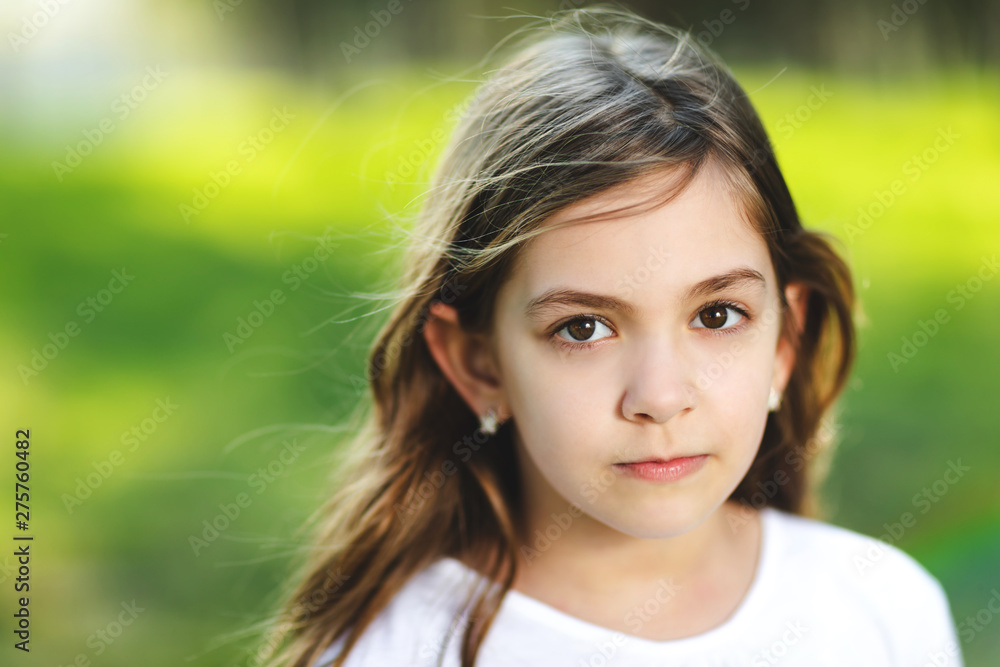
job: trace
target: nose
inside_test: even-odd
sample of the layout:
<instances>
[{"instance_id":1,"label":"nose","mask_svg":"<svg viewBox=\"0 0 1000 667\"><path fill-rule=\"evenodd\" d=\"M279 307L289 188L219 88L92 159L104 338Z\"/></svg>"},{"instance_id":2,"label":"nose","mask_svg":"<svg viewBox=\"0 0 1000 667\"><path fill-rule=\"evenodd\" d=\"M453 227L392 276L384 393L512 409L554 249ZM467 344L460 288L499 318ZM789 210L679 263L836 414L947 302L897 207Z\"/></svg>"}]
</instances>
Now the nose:
<instances>
[{"instance_id":1,"label":"nose","mask_svg":"<svg viewBox=\"0 0 1000 667\"><path fill-rule=\"evenodd\" d=\"M694 385L690 380L691 371L683 355L676 345L660 338L655 341L651 340L627 363L627 380L621 408L623 416L630 421L662 423L685 411L696 407L698 395Z\"/></svg>"}]
</instances>

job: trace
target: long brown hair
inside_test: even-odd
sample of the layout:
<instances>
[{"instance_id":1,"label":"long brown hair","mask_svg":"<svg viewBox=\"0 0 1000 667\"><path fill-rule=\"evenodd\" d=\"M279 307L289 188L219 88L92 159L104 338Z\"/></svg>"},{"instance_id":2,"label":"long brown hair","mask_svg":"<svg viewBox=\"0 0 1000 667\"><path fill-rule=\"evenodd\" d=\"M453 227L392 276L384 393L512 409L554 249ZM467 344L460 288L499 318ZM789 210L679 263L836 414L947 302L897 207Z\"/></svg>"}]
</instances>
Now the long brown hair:
<instances>
[{"instance_id":1,"label":"long brown hair","mask_svg":"<svg viewBox=\"0 0 1000 667\"><path fill-rule=\"evenodd\" d=\"M470 667L516 571L519 488L509 421L487 442L474 415L440 371L421 335L431 304L439 300L453 305L467 331L490 331L495 295L527 240L538 234L541 223L561 208L664 167L677 167L683 178L657 204L678 194L708 160L720 164L745 216L767 242L782 296L788 282L802 283L808 291L804 323L798 329L784 316L784 333L796 346L796 361L779 410L768 417L759 453L731 499L803 514L809 511L808 457L792 455L815 442L823 419L843 387L854 357L853 292L849 270L823 234L804 230L762 124L748 98L725 65L686 32L641 19L627 11L602 7L563 11L528 32L506 60L474 93L443 155L414 231L401 282L405 293L375 341L368 362L372 398L351 448L355 459L341 469L342 484L323 511L318 545L268 644L284 644L270 664L308 667L335 641L342 641L338 667L375 617L414 574L444 555L476 563L495 585L470 597L461 649L462 667Z\"/></svg>"}]
</instances>

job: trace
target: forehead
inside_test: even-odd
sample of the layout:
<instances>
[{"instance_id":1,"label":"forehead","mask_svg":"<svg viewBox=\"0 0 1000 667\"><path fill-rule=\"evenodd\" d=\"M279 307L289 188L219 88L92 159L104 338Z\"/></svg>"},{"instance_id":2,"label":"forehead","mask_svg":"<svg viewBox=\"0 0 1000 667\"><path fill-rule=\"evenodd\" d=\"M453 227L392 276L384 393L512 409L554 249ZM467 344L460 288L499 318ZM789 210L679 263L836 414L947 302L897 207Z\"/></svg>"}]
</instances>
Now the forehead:
<instances>
[{"instance_id":1,"label":"forehead","mask_svg":"<svg viewBox=\"0 0 1000 667\"><path fill-rule=\"evenodd\" d=\"M653 209L646 207L595 221L572 222L582 217L605 214L626 206L645 203L674 185L679 174L674 171L648 175L562 209L542 224L543 233L527 242L508 280L509 291L526 300L549 288L565 287L609 294L629 293L650 296L676 296L692 284L739 267L750 267L762 273L770 284L775 279L766 242L744 217L721 170L710 163L704 165L684 190L665 204Z\"/></svg>"}]
</instances>

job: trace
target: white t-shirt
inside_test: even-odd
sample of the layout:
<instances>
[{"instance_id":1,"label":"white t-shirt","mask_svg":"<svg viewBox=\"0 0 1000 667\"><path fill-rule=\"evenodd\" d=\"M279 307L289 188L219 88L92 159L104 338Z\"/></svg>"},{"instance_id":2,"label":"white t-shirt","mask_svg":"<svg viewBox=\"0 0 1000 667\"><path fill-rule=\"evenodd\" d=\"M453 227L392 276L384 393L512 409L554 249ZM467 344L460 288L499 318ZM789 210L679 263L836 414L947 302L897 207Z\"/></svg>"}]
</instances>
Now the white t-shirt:
<instances>
[{"instance_id":1,"label":"white t-shirt","mask_svg":"<svg viewBox=\"0 0 1000 667\"><path fill-rule=\"evenodd\" d=\"M748 667L795 666L962 667L963 661L945 593L939 583L912 558L891 545L833 525L766 508L762 512L762 546L753 583L737 610L720 626L697 636L671 641L650 641L580 620L517 591L508 592L478 654L477 667L507 667L538 665L545 667ZM433 666L444 651L444 667L459 667L459 648L465 623L455 620L470 585L485 579L455 559L443 558L412 578L366 630L346 662L347 667ZM645 612L653 615L660 600L668 600L670 592L664 588L661 595L652 588ZM342 639L329 648L320 664L325 664L339 649ZM641 624L642 610L631 620Z\"/></svg>"}]
</instances>

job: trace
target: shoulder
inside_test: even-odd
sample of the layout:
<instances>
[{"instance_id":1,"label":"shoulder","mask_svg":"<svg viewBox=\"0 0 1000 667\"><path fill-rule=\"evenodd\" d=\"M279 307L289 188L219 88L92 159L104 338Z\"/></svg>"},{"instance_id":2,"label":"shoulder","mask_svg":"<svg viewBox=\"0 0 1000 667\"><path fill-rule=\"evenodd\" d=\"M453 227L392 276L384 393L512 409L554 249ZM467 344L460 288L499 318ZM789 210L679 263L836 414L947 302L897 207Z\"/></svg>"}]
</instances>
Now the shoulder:
<instances>
[{"instance_id":1,"label":"shoulder","mask_svg":"<svg viewBox=\"0 0 1000 667\"><path fill-rule=\"evenodd\" d=\"M801 591L811 591L815 604L823 604L825 614L842 617L846 614L870 624L900 655L920 651L924 653L947 649L955 654L959 650L947 597L939 581L911 556L887 542L832 524L771 509L767 518L774 533L774 558L782 569L786 583Z\"/></svg>"},{"instance_id":2,"label":"shoulder","mask_svg":"<svg viewBox=\"0 0 1000 667\"><path fill-rule=\"evenodd\" d=\"M440 655L460 640L464 627L460 621L465 602L476 578L457 561L445 557L413 576L396 594L365 630L345 662L345 667L366 667L370 665L436 665ZM343 643L341 639L331 645L324 653L318 664L322 667L328 664L340 653Z\"/></svg>"},{"instance_id":3,"label":"shoulder","mask_svg":"<svg viewBox=\"0 0 1000 667\"><path fill-rule=\"evenodd\" d=\"M826 573L854 586L869 590L872 595L902 593L908 592L940 600L944 599L943 590L938 581L915 559L900 549L887 542L832 524L775 510L770 510L772 523L781 532L781 550L784 557L802 563L821 565Z\"/></svg>"}]
</instances>

